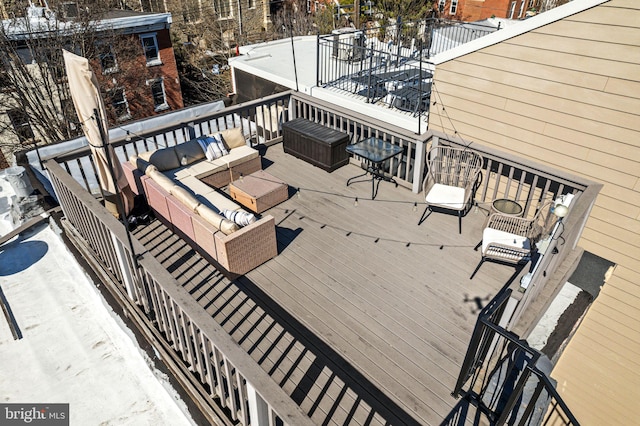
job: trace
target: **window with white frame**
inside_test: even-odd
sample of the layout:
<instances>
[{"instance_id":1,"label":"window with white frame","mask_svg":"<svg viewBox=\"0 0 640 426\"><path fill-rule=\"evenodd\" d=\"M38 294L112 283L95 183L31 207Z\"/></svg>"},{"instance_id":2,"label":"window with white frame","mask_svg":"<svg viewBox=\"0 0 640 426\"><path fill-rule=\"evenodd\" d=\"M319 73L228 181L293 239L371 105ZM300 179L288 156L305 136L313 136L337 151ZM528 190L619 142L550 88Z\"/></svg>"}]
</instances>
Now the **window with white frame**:
<instances>
[{"instance_id":1,"label":"window with white frame","mask_svg":"<svg viewBox=\"0 0 640 426\"><path fill-rule=\"evenodd\" d=\"M107 74L119 71L118 70L118 66L115 54L111 45L109 44L101 44L97 46L98 49L100 62L103 74Z\"/></svg>"},{"instance_id":2,"label":"window with white frame","mask_svg":"<svg viewBox=\"0 0 640 426\"><path fill-rule=\"evenodd\" d=\"M230 0L214 0L215 11L217 12L219 20L220 19L224 19L232 17L232 12Z\"/></svg>"},{"instance_id":3,"label":"window with white frame","mask_svg":"<svg viewBox=\"0 0 640 426\"><path fill-rule=\"evenodd\" d=\"M248 5L249 9L253 9L256 8L256 0L248 0Z\"/></svg>"},{"instance_id":4,"label":"window with white frame","mask_svg":"<svg viewBox=\"0 0 640 426\"><path fill-rule=\"evenodd\" d=\"M526 0L521 0L520 10L518 16L519 18L523 18L525 15L525 10Z\"/></svg>"},{"instance_id":5,"label":"window with white frame","mask_svg":"<svg viewBox=\"0 0 640 426\"><path fill-rule=\"evenodd\" d=\"M147 83L150 87L155 111L159 111L164 110L169 108L166 99L166 95L164 83L164 79L162 78L152 80L148 80Z\"/></svg>"},{"instance_id":6,"label":"window with white frame","mask_svg":"<svg viewBox=\"0 0 640 426\"><path fill-rule=\"evenodd\" d=\"M118 120L126 120L131 118L129 107L124 88L115 88L108 91L108 93L115 115Z\"/></svg>"},{"instance_id":7,"label":"window with white frame","mask_svg":"<svg viewBox=\"0 0 640 426\"><path fill-rule=\"evenodd\" d=\"M450 15L455 15L457 11L458 0L453 0L451 1L450 10Z\"/></svg>"},{"instance_id":8,"label":"window with white frame","mask_svg":"<svg viewBox=\"0 0 640 426\"><path fill-rule=\"evenodd\" d=\"M444 12L446 0L439 0L438 8L440 13Z\"/></svg>"},{"instance_id":9,"label":"window with white frame","mask_svg":"<svg viewBox=\"0 0 640 426\"><path fill-rule=\"evenodd\" d=\"M146 60L147 66L161 65L162 64L157 40L156 33L141 34L140 36Z\"/></svg>"},{"instance_id":10,"label":"window with white frame","mask_svg":"<svg viewBox=\"0 0 640 426\"><path fill-rule=\"evenodd\" d=\"M164 5L162 0L141 0L141 6L144 12L166 12Z\"/></svg>"},{"instance_id":11,"label":"window with white frame","mask_svg":"<svg viewBox=\"0 0 640 426\"><path fill-rule=\"evenodd\" d=\"M9 119L20 142L24 142L34 138L34 134L29 121L27 113L21 108L15 108L7 111Z\"/></svg>"},{"instance_id":12,"label":"window with white frame","mask_svg":"<svg viewBox=\"0 0 640 426\"><path fill-rule=\"evenodd\" d=\"M512 1L510 5L509 14L509 19L513 19L514 17L516 5L516 1Z\"/></svg>"}]
</instances>

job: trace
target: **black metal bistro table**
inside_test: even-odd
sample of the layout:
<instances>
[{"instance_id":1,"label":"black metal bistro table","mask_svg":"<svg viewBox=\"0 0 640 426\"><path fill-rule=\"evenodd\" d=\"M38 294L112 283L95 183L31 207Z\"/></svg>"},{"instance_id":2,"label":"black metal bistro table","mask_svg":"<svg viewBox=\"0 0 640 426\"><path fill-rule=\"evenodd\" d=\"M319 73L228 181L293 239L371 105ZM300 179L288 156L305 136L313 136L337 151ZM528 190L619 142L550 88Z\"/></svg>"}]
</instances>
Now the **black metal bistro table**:
<instances>
[{"instance_id":1,"label":"black metal bistro table","mask_svg":"<svg viewBox=\"0 0 640 426\"><path fill-rule=\"evenodd\" d=\"M371 174L372 190L372 201L375 197L381 180L392 182L397 186L397 182L392 177L385 174L383 167L384 162L403 152L403 148L385 141L385 140L374 137L370 137L351 145L347 145L346 151L357 156L361 157L367 161L364 174L358 175L347 180L347 187L351 183L367 181L370 179L364 179L355 181L353 180Z\"/></svg>"}]
</instances>

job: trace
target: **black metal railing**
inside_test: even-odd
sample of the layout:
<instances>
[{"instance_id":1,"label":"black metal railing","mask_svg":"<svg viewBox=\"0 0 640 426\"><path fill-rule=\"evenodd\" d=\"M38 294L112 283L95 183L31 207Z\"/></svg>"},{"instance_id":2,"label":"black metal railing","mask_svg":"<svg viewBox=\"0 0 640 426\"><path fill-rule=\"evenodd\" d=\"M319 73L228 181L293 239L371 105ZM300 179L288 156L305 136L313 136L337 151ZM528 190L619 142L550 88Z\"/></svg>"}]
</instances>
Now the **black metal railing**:
<instances>
[{"instance_id":1,"label":"black metal railing","mask_svg":"<svg viewBox=\"0 0 640 426\"><path fill-rule=\"evenodd\" d=\"M456 384L452 393L454 397L463 397L478 408L490 420L491 424L501 425L505 424L536 425L548 422L555 424L578 425L578 422L555 389L555 382L547 376L551 370L551 362L543 354L529 346L526 341L501 326L504 314L511 311L506 307L511 299L511 289L505 288L480 313Z\"/></svg>"},{"instance_id":2,"label":"black metal railing","mask_svg":"<svg viewBox=\"0 0 640 426\"><path fill-rule=\"evenodd\" d=\"M471 23L465 23L432 19L404 23L400 21L388 26L358 30L351 28L336 29L332 34L319 36L317 40L317 86L331 87L364 97L368 103L381 102L389 106L417 114L428 110L433 66L428 60L432 56L493 32L500 28Z\"/></svg>"}]
</instances>

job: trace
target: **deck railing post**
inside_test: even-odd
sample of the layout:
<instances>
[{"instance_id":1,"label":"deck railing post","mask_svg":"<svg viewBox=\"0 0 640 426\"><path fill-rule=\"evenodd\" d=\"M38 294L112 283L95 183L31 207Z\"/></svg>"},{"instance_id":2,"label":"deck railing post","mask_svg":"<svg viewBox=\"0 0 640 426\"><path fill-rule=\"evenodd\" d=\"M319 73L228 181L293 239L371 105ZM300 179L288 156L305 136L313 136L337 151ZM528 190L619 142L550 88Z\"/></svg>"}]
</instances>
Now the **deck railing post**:
<instances>
[{"instance_id":1,"label":"deck railing post","mask_svg":"<svg viewBox=\"0 0 640 426\"><path fill-rule=\"evenodd\" d=\"M269 410L268 405L264 399L259 394L249 381L246 382L246 387L249 409L250 424L253 426L269 426Z\"/></svg>"},{"instance_id":2,"label":"deck railing post","mask_svg":"<svg viewBox=\"0 0 640 426\"><path fill-rule=\"evenodd\" d=\"M422 189L422 178L424 175L424 171L426 163L426 145L424 140L415 140L415 154L413 176L412 193L419 193Z\"/></svg>"},{"instance_id":3,"label":"deck railing post","mask_svg":"<svg viewBox=\"0 0 640 426\"><path fill-rule=\"evenodd\" d=\"M190 139L192 139L196 138L195 128L195 124L193 121L186 124L186 129L188 133Z\"/></svg>"},{"instance_id":4,"label":"deck railing post","mask_svg":"<svg viewBox=\"0 0 640 426\"><path fill-rule=\"evenodd\" d=\"M122 244L115 236L113 233L110 233L115 252L122 275L127 294L134 303L137 302L136 300L134 288L134 279L129 268L126 265L125 259L126 257L126 253Z\"/></svg>"}]
</instances>

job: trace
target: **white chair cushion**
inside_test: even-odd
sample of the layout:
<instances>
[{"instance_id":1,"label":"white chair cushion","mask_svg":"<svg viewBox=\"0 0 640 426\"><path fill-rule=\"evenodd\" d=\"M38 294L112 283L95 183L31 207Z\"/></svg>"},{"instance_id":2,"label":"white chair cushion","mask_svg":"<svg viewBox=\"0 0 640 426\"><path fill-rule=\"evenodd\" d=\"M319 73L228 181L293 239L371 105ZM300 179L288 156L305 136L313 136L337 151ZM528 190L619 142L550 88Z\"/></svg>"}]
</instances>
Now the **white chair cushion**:
<instances>
[{"instance_id":1,"label":"white chair cushion","mask_svg":"<svg viewBox=\"0 0 640 426\"><path fill-rule=\"evenodd\" d=\"M522 236L490 228L485 228L483 232L482 243L482 253L485 254L486 250L490 243L496 243L517 248L528 248L528 239Z\"/></svg>"},{"instance_id":2,"label":"white chair cushion","mask_svg":"<svg viewBox=\"0 0 640 426\"><path fill-rule=\"evenodd\" d=\"M463 210L465 203L465 189L457 187L439 184L434 184L426 197L426 202L430 204L446 206L454 210Z\"/></svg>"}]
</instances>

